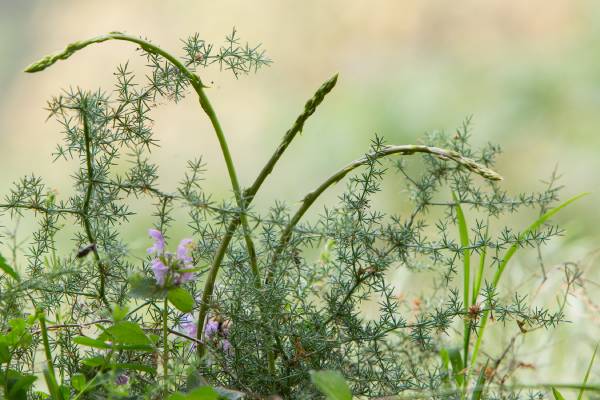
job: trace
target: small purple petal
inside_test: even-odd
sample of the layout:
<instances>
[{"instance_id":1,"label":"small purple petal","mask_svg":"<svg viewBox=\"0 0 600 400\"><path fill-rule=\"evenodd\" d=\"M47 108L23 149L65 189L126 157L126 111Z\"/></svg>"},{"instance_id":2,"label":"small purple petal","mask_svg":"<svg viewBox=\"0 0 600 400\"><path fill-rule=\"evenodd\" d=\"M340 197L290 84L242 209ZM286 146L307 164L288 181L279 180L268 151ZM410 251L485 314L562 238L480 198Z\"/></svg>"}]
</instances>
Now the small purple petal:
<instances>
[{"instance_id":1,"label":"small purple petal","mask_svg":"<svg viewBox=\"0 0 600 400\"><path fill-rule=\"evenodd\" d=\"M178 245L176 254L177 258L185 264L183 265L190 265L193 261L192 256L191 258L190 252L192 248L192 239L186 238L188 239L182 239Z\"/></svg>"},{"instance_id":2,"label":"small purple petal","mask_svg":"<svg viewBox=\"0 0 600 400\"><path fill-rule=\"evenodd\" d=\"M220 345L222 350L227 354L232 354L233 350L232 346L230 341L226 339L223 339Z\"/></svg>"},{"instance_id":3,"label":"small purple petal","mask_svg":"<svg viewBox=\"0 0 600 400\"><path fill-rule=\"evenodd\" d=\"M184 332L187 335L191 337L196 338L197 334L197 325L194 319L192 314L184 314L180 323L179 326ZM196 342L191 342L191 349L195 349L196 345Z\"/></svg>"},{"instance_id":4,"label":"small purple petal","mask_svg":"<svg viewBox=\"0 0 600 400\"><path fill-rule=\"evenodd\" d=\"M115 382L116 385L125 385L129 382L129 378L128 375L122 374L121 374L116 377Z\"/></svg>"},{"instance_id":5,"label":"small purple petal","mask_svg":"<svg viewBox=\"0 0 600 400\"><path fill-rule=\"evenodd\" d=\"M205 326L204 330L204 334L206 339L209 340L217 334L219 330L219 323L213 319L209 319Z\"/></svg>"},{"instance_id":6,"label":"small purple petal","mask_svg":"<svg viewBox=\"0 0 600 400\"><path fill-rule=\"evenodd\" d=\"M182 319L181 323L180 324L181 327L187 335L195 338L197 334L197 325L193 318L194 317L190 314L185 314Z\"/></svg>"},{"instance_id":7,"label":"small purple petal","mask_svg":"<svg viewBox=\"0 0 600 400\"><path fill-rule=\"evenodd\" d=\"M164 251L165 247L165 240L163 235L159 230L155 229L149 229L148 233L150 237L154 240L154 242L153 246L147 249L148 254L149 253L161 253Z\"/></svg>"},{"instance_id":8,"label":"small purple petal","mask_svg":"<svg viewBox=\"0 0 600 400\"><path fill-rule=\"evenodd\" d=\"M164 265L160 259L156 258L157 259L152 260L151 267L154 273L156 281L159 286L164 286L165 284L166 277L168 273L169 269L168 267Z\"/></svg>"},{"instance_id":9,"label":"small purple petal","mask_svg":"<svg viewBox=\"0 0 600 400\"><path fill-rule=\"evenodd\" d=\"M195 274L191 272L182 273L178 280L179 283L185 283L191 281L195 279Z\"/></svg>"}]
</instances>

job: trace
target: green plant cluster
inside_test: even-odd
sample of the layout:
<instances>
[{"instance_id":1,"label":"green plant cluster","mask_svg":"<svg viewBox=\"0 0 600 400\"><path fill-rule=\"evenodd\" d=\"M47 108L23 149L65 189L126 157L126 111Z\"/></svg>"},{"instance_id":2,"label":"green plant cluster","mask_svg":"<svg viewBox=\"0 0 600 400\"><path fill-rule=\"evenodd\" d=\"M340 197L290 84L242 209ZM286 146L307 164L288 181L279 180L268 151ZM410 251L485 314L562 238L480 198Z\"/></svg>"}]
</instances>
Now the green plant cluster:
<instances>
[{"instance_id":1,"label":"green plant cluster","mask_svg":"<svg viewBox=\"0 0 600 400\"><path fill-rule=\"evenodd\" d=\"M501 149L492 144L476 150L469 145L469 120L451 137L442 133L427 134L419 145L393 145L376 136L364 155L335 171L316 188L310 188L298 207L278 202L265 212L252 209L252 201L284 153L337 83L337 75L324 82L308 101L254 181L244 188L239 181L225 135L200 76L203 68L215 64L239 77L271 64L259 46L242 45L235 30L218 49L195 35L184 41L184 55L180 59L144 39L116 32L76 43L27 67L27 72L39 72L92 44L115 40L134 44L147 62L146 79L137 78L127 63L115 69L115 91L68 89L48 102L49 116L60 123L64 137L54 153L55 159L79 163L73 177L73 193L62 198L38 176L28 176L15 183L0 205L0 212L16 223L21 215L33 213L38 225L28 245L22 247L12 234L2 238L6 257L0 257L0 308L0 388L8 399L115 399L322 398L339 399L384 397L454 399L495 399L542 398L561 389L543 385L528 387L509 384L500 378L504 355L497 359L482 351L489 322L518 325L520 332L553 328L564 321L565 300L551 310L530 305L525 294L503 290L501 279L518 249L537 249L564 232L549 219L579 196L560 204L555 175L541 191L512 195L503 190L493 162ZM201 158L190 161L176 192L167 193L158 186L159 168L148 156L158 144L153 136L151 111L163 100L178 101L191 92L197 96L221 146L233 197L217 201L203 189L204 165ZM122 239L121 228L135 214L130 199L149 198L155 205L153 235L156 255L141 257ZM409 302L393 286L393 273L399 270L421 273L430 280L425 296ZM409 207L403 215L386 213L373 204L387 175ZM164 252L164 241L170 244L175 209L186 209L191 240L175 254ZM346 178L346 188L335 203L326 205L315 218L303 219L320 195ZM529 225L507 226L506 215L540 213ZM577 270L566 269L565 299L577 280ZM73 231L67 249L57 236ZM578 390L596 390L586 382Z\"/></svg>"}]
</instances>

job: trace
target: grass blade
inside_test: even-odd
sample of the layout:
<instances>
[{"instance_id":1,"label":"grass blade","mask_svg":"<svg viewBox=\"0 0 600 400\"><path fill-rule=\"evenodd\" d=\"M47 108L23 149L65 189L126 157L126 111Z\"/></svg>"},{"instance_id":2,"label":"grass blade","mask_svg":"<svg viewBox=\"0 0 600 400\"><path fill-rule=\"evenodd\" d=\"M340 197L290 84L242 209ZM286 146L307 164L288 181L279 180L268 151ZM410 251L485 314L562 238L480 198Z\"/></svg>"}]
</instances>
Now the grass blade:
<instances>
[{"instance_id":1,"label":"grass blade","mask_svg":"<svg viewBox=\"0 0 600 400\"><path fill-rule=\"evenodd\" d=\"M584 390L585 392L585 387L587 384L592 367L597 353L598 348L598 344L597 344L592 355L592 357L589 364L583 381L582 386L578 394L577 400L581 400L583 396Z\"/></svg>"},{"instance_id":2,"label":"grass blade","mask_svg":"<svg viewBox=\"0 0 600 400\"><path fill-rule=\"evenodd\" d=\"M20 277L16 271L7 263L4 257L0 254L0 270L4 271L7 275L11 276L14 280L19 281L20 281Z\"/></svg>"},{"instance_id":3,"label":"grass blade","mask_svg":"<svg viewBox=\"0 0 600 400\"><path fill-rule=\"evenodd\" d=\"M328 400L351 400L353 396L351 391L342 375L336 371L324 370L322 371L311 371L310 375L312 383L316 386L321 393L325 395Z\"/></svg>"},{"instance_id":4,"label":"grass blade","mask_svg":"<svg viewBox=\"0 0 600 400\"><path fill-rule=\"evenodd\" d=\"M590 193L582 193L573 197L547 212L540 217L519 235L519 242L524 239L527 235L541 226L548 220L564 208ZM519 243L515 243L509 248L495 274L493 283L496 288L502 274L508 263L519 247Z\"/></svg>"},{"instance_id":5,"label":"grass blade","mask_svg":"<svg viewBox=\"0 0 600 400\"><path fill-rule=\"evenodd\" d=\"M487 253L487 246L484 246L481 255L480 253L479 265L474 281L472 292L472 297L471 304L475 304L477 302L477 298L481 287L481 283L483 279L485 265ZM486 228L486 232L485 237L487 241L489 228L489 224Z\"/></svg>"},{"instance_id":6,"label":"grass blade","mask_svg":"<svg viewBox=\"0 0 600 400\"><path fill-rule=\"evenodd\" d=\"M488 360L481 370L471 397L471 400L480 400L483 392L483 389L485 385L485 372L487 368L489 361L490 360Z\"/></svg>"},{"instance_id":7,"label":"grass blade","mask_svg":"<svg viewBox=\"0 0 600 400\"><path fill-rule=\"evenodd\" d=\"M461 246L463 249L463 298L465 315L467 315L470 307L469 295L470 275L470 250L468 249L469 243L468 228L463 210L457 197L453 191L452 196L456 207L457 221ZM465 318L463 336L463 358L465 361L465 368L468 358L470 335L470 328L469 323Z\"/></svg>"},{"instance_id":8,"label":"grass blade","mask_svg":"<svg viewBox=\"0 0 600 400\"><path fill-rule=\"evenodd\" d=\"M523 239L528 234L538 228L548 220L564 208L590 193L582 193L571 198L545 213L527 228L519 234L519 239ZM497 270L494 276L493 282L493 286L497 287L503 272L510 260L519 247L519 243L515 243L508 249ZM478 353L489 316L489 310L486 310L482 316L479 330L471 359L471 366L475 363L477 359Z\"/></svg>"},{"instance_id":9,"label":"grass blade","mask_svg":"<svg viewBox=\"0 0 600 400\"><path fill-rule=\"evenodd\" d=\"M564 396L556 389L553 386L552 391L553 395L555 400L565 400Z\"/></svg>"},{"instance_id":10,"label":"grass blade","mask_svg":"<svg viewBox=\"0 0 600 400\"><path fill-rule=\"evenodd\" d=\"M442 363L442 369L445 373L445 377L443 378L443 382L447 384L449 381L450 372L449 370L450 360L448 350L445 348L441 348L439 353Z\"/></svg>"}]
</instances>

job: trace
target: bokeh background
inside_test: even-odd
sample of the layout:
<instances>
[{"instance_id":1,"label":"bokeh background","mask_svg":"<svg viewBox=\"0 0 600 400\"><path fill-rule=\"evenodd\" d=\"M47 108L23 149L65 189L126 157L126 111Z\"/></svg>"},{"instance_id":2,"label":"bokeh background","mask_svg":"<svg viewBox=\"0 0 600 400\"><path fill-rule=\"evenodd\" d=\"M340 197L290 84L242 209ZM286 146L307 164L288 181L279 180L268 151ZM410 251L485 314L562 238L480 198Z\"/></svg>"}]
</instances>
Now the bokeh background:
<instances>
[{"instance_id":1,"label":"bokeh background","mask_svg":"<svg viewBox=\"0 0 600 400\"><path fill-rule=\"evenodd\" d=\"M46 120L45 101L67 86L111 89L115 65L136 57L132 46L114 42L93 46L39 74L28 75L22 72L27 64L74 41L114 30L143 35L167 49L180 49L180 39L198 31L203 38L218 43L235 25L244 41L261 42L274 62L270 68L237 80L213 67L202 78L212 84L209 94L226 130L242 182L250 182L315 89L336 71L341 76L337 86L280 163L256 202L258 210L278 200L296 201L333 171L364 152L375 132L395 144L415 143L428 130L453 131L468 116L473 115L473 141L480 145L492 140L505 150L497 165L507 190L541 190L540 180L548 177L556 166L561 174L565 197L587 190L593 193L558 217L568 234L548 247L546 263L553 267L564 261L581 261L589 280L588 295L569 298L568 318L572 321L548 335L540 331L527 336L519 360L526 364L517 377L523 381L580 381L598 335L598 310L593 306L594 294L599 304L595 254L600 236L598 210L600 182L600 5L596 0L498 0L457 2L425 0L353 0L185 1L181 0L25 1L0 0L0 187L5 194L14 180L27 173L38 172L57 192L68 192L72 165L52 162L50 154L61 137L57 123ZM216 139L192 95L179 104L164 104L154 111L155 133L161 144L152 157L161 165L163 189L173 190L188 159L203 155L208 167L206 186L218 199L231 194ZM136 250L147 244L139 234L148 226L149 216L144 212L130 225L122 228ZM551 306L561 287L560 280L542 287L543 297ZM398 202L399 190L388 190L383 201L392 209ZM495 333L500 342L506 341L517 328L512 325ZM401 290L408 290L414 277L404 277L397 282ZM519 264L535 263L535 253L521 256ZM526 275L515 272L511 277L515 284Z\"/></svg>"}]
</instances>

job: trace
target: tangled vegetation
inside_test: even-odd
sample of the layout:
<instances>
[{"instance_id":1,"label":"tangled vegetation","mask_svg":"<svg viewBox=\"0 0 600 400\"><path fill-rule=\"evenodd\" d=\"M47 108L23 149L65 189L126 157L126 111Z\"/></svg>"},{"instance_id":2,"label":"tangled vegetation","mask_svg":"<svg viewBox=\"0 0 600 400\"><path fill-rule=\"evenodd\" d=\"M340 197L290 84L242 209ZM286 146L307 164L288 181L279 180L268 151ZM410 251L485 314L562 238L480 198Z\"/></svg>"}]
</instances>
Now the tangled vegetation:
<instances>
[{"instance_id":1,"label":"tangled vegetation","mask_svg":"<svg viewBox=\"0 0 600 400\"><path fill-rule=\"evenodd\" d=\"M305 196L298 207L277 203L265 212L254 210L251 203L281 158L337 82L336 74L316 90L254 181L245 187L239 182L226 137L199 73L213 64L240 77L271 64L260 47L242 43L234 30L220 47L193 36L184 41L184 55L179 59L145 39L116 32L76 43L27 67L27 72L39 72L93 44L118 40L135 45L148 64L144 79L136 76L127 63L115 69L115 91L69 89L48 101L48 112L62 126L63 140L54 153L55 161L72 160L80 165L73 173L73 193L61 198L38 175L27 176L16 182L0 205L0 212L16 223L20 216L32 212L38 224L29 244L21 247L13 235L3 237L0 285L0 385L7 399L107 399L327 398L336 399L382 397L452 399L517 399L559 397L561 388L546 385L520 386L506 380L513 367L505 367L506 351L496 358L483 351L489 322L518 325L520 334L537 329L551 329L564 321L566 298L579 276L575 266L565 266L565 292L553 310L529 305L526 294L504 290L501 282L517 249L538 249L564 232L550 218L581 195L561 203L555 175L540 192L511 194L502 189L501 176L492 169L500 148L491 144L480 149L470 147L468 120L452 137L438 132L425 136L420 145L390 145L377 135L364 155L342 167ZM148 157L158 143L153 137L151 113L161 99L177 102L190 93L197 96L220 144L233 194L232 199L216 200L203 189L204 165L201 158L190 161L175 192L164 192L157 184L160 169ZM128 200L146 198L156 204L145 257L123 240L120 229L135 213ZM392 176L411 208L405 215L388 214L373 205L386 175ZM392 274L399 269L426 275L428 291L423 297L408 302L394 287ZM325 191L345 180L346 191L309 221L303 217ZM190 238L173 238L170 234L176 209L187 209ZM532 212L540 213L529 225L507 226L507 214ZM73 232L69 243L57 238L62 231ZM575 390L595 390L586 381Z\"/></svg>"}]
</instances>

